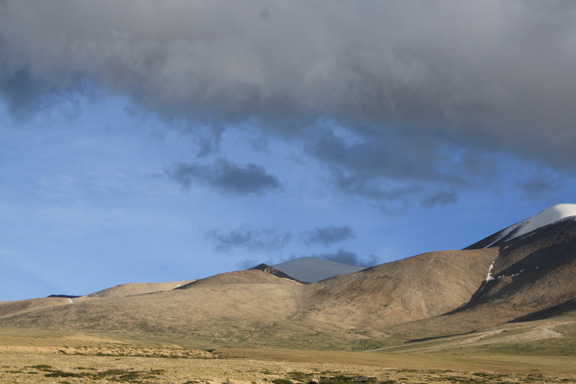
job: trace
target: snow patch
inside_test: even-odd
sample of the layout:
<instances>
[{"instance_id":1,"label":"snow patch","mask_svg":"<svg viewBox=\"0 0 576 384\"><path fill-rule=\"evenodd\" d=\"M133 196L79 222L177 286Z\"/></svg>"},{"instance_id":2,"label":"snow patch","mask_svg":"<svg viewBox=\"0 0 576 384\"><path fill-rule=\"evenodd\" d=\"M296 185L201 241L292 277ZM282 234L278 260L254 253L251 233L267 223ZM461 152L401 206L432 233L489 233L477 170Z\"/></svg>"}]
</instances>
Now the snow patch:
<instances>
[{"instance_id":1,"label":"snow patch","mask_svg":"<svg viewBox=\"0 0 576 384\"><path fill-rule=\"evenodd\" d=\"M494 280L494 276L493 278L492 273L494 267L495 261L494 261L489 268L489 270L485 281L488 282Z\"/></svg>"},{"instance_id":2,"label":"snow patch","mask_svg":"<svg viewBox=\"0 0 576 384\"><path fill-rule=\"evenodd\" d=\"M510 276L505 275L501 275L497 276L497 279L506 278L506 277L511 278L513 278L521 275L525 270L523 269L519 272L514 274L508 275Z\"/></svg>"}]
</instances>

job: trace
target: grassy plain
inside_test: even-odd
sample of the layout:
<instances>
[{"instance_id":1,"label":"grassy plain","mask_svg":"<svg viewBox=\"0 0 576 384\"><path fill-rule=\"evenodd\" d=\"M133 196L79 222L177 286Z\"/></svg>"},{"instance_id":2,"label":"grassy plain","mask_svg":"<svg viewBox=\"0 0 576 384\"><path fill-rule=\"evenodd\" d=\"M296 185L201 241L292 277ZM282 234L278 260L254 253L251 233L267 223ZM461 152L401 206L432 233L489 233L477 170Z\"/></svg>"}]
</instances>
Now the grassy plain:
<instances>
[{"instance_id":1,"label":"grassy plain","mask_svg":"<svg viewBox=\"0 0 576 384\"><path fill-rule=\"evenodd\" d=\"M331 351L231 348L211 350L201 350L179 345L172 340L148 342L142 339L117 339L112 336L93 333L73 333L69 332L0 328L0 383L211 383L282 384L299 383L342 384L365 383L371 384L462 383L576 383L576 358L572 356L516 354L512 351L500 351L493 349L475 349L455 350L431 353Z\"/></svg>"}]
</instances>

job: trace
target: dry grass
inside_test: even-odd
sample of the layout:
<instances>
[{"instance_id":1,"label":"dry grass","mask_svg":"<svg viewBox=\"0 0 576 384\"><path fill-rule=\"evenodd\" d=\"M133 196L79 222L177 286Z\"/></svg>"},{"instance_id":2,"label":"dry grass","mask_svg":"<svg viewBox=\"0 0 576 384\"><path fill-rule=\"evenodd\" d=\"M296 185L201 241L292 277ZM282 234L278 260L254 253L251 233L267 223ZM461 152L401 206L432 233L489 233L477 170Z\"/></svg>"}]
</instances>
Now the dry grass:
<instances>
[{"instance_id":1,"label":"dry grass","mask_svg":"<svg viewBox=\"0 0 576 384\"><path fill-rule=\"evenodd\" d=\"M139 383L254 383L289 384L288 380L293 383L344 384L367 383L377 384L453 383L568 383L576 381L576 359L569 357L527 356L499 354L422 354L284 350L278 349L226 349L193 354L193 350L172 344L158 345L138 345L129 340L115 340L110 338L77 333L0 329L0 383L111 383L116 382ZM115 351L115 353L99 353L98 351Z\"/></svg>"}]
</instances>

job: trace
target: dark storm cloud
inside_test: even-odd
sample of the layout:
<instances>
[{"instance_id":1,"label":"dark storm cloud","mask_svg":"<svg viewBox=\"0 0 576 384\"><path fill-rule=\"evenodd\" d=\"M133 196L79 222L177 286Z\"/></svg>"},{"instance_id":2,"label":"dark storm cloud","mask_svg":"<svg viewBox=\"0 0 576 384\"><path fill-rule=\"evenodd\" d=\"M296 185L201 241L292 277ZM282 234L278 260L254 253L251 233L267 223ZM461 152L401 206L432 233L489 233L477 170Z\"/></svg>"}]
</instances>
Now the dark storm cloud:
<instances>
[{"instance_id":1,"label":"dark storm cloud","mask_svg":"<svg viewBox=\"0 0 576 384\"><path fill-rule=\"evenodd\" d=\"M240 2L174 0L161 3L143 0L83 2L58 0L49 2L6 0L0 4L0 93L11 105L34 109L38 103L26 103L74 86L74 79L81 78L104 91L130 97L152 112L191 121L212 131L204 134L203 154L216 150L221 132L238 123L251 123L266 133L297 143L346 182L348 190L361 196L392 193L399 188L384 188L378 184L388 179L404 182L404 189L419 189L421 203L450 202L450 193L435 199L441 191L451 191L485 181L486 171L466 165L464 158L504 152L565 171L575 172L576 68L576 3L569 1L493 0L463 1L371 1L353 2L313 1L274 2L254 0ZM199 180L217 186L201 166L182 169L184 183ZM220 188L243 191L233 177ZM433 183L433 192L421 188L422 183ZM494 170L506 173L504 165Z\"/></svg>"},{"instance_id":2,"label":"dark storm cloud","mask_svg":"<svg viewBox=\"0 0 576 384\"><path fill-rule=\"evenodd\" d=\"M227 252L234 248L240 248L252 251L262 251L281 250L291 240L292 236L291 232L268 228L261 229L240 228L231 230L210 230L205 233L206 237L214 242L216 251Z\"/></svg>"},{"instance_id":3,"label":"dark storm cloud","mask_svg":"<svg viewBox=\"0 0 576 384\"><path fill-rule=\"evenodd\" d=\"M9 76L5 76L0 77L0 90L2 97L6 100L9 110L13 113L18 115L24 110L36 107L40 101L41 95L45 94L35 81L33 81L28 73L24 71L20 71Z\"/></svg>"},{"instance_id":4,"label":"dark storm cloud","mask_svg":"<svg viewBox=\"0 0 576 384\"><path fill-rule=\"evenodd\" d=\"M304 233L302 236L305 243L308 244L318 243L327 246L336 243L344 241L355 237L353 229L347 226L328 226L326 227L318 228L312 231Z\"/></svg>"},{"instance_id":5,"label":"dark storm cloud","mask_svg":"<svg viewBox=\"0 0 576 384\"><path fill-rule=\"evenodd\" d=\"M178 163L171 169L167 173L170 178L178 183L184 188L190 188L191 184L207 185L211 188L227 193L240 195L259 194L272 190L281 188L281 183L276 177L266 172L264 167L250 163L245 166L237 165L221 158L210 164L194 163Z\"/></svg>"}]
</instances>

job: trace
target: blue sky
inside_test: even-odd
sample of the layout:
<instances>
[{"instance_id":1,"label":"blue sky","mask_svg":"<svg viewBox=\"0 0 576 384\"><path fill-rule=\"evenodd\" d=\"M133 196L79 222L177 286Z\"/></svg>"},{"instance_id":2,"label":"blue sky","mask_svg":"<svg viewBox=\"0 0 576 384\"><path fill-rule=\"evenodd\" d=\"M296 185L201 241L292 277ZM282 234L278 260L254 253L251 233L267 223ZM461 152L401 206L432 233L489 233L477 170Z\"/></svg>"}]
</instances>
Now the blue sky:
<instances>
[{"instance_id":1,"label":"blue sky","mask_svg":"<svg viewBox=\"0 0 576 384\"><path fill-rule=\"evenodd\" d=\"M82 3L65 1L24 3L10 0L0 3L0 301L64 294L86 294L121 283L188 280L266 263L277 264L296 257L313 256L364 265L378 264L434 250L459 249L559 202L573 202L575 180L576 107L576 6L570 2L492 1L451 2L371 1L350 3L247 1L242 3L193 1L141 1Z\"/></svg>"}]
</instances>

